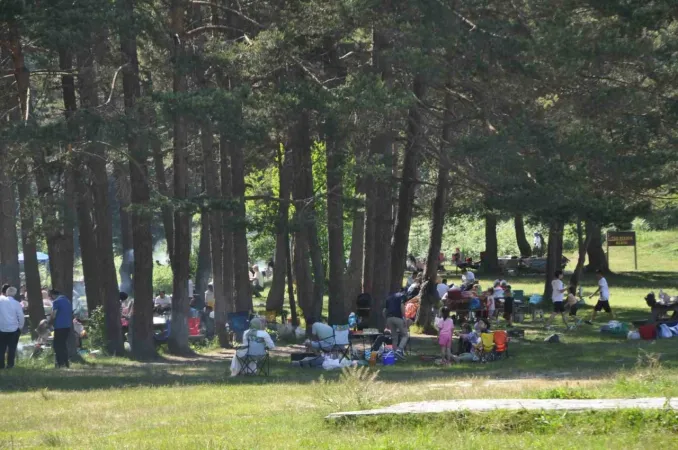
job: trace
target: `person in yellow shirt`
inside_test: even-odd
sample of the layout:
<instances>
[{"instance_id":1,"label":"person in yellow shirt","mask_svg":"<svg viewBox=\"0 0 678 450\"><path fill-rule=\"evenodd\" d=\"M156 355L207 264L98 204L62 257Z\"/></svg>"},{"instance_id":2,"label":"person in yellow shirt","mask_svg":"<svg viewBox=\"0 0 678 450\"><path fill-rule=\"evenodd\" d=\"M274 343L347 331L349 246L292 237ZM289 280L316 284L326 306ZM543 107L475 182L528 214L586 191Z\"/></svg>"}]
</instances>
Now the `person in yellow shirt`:
<instances>
[{"instance_id":1,"label":"person in yellow shirt","mask_svg":"<svg viewBox=\"0 0 678 450\"><path fill-rule=\"evenodd\" d=\"M207 310L208 308L208 313L214 310L215 302L215 296L213 284L210 283L206 292L205 293L205 306Z\"/></svg>"}]
</instances>

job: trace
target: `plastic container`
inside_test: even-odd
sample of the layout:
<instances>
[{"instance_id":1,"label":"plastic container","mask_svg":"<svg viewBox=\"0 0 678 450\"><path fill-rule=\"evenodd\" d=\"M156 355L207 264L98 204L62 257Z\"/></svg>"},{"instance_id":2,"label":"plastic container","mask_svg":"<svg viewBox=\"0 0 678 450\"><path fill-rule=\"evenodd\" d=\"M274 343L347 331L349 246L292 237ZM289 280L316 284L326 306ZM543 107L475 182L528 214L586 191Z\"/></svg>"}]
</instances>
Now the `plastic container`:
<instances>
[{"instance_id":1,"label":"plastic container","mask_svg":"<svg viewBox=\"0 0 678 450\"><path fill-rule=\"evenodd\" d=\"M395 363L395 354L392 352L388 352L383 355L382 362L384 366L394 365Z\"/></svg>"}]
</instances>

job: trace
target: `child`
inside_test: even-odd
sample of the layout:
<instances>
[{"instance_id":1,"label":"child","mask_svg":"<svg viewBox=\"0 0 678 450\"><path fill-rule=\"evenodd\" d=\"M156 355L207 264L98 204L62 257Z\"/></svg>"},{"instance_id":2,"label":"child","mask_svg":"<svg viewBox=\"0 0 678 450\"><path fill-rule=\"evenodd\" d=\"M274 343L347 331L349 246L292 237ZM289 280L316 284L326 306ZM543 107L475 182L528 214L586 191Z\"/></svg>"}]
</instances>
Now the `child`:
<instances>
[{"instance_id":1,"label":"child","mask_svg":"<svg viewBox=\"0 0 678 450\"><path fill-rule=\"evenodd\" d=\"M437 324L439 331L438 343L439 343L441 351L441 357L443 364L449 364L451 360L452 356L451 352L452 336L454 325L453 321L450 317L450 312L448 307L443 307L441 310L441 316Z\"/></svg>"},{"instance_id":2,"label":"child","mask_svg":"<svg viewBox=\"0 0 678 450\"><path fill-rule=\"evenodd\" d=\"M495 303L494 288L489 288L486 292L485 301L485 308L487 313L487 317L490 322L494 316L496 308Z\"/></svg>"}]
</instances>

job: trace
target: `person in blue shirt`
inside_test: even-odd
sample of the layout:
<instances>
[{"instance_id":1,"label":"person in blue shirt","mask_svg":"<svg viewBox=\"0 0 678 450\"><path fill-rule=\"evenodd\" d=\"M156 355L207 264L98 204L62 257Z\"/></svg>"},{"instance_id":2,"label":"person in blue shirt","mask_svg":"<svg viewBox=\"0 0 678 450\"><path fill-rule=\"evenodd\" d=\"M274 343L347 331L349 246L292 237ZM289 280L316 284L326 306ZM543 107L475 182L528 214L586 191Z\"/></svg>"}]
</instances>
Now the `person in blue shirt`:
<instances>
[{"instance_id":1,"label":"person in blue shirt","mask_svg":"<svg viewBox=\"0 0 678 450\"><path fill-rule=\"evenodd\" d=\"M68 338L72 325L72 307L71 303L67 297L59 293L59 291L52 289L48 294L53 301L51 319L54 330L54 339L53 344L55 355L57 368L65 367L68 368L69 364L67 344Z\"/></svg>"}]
</instances>

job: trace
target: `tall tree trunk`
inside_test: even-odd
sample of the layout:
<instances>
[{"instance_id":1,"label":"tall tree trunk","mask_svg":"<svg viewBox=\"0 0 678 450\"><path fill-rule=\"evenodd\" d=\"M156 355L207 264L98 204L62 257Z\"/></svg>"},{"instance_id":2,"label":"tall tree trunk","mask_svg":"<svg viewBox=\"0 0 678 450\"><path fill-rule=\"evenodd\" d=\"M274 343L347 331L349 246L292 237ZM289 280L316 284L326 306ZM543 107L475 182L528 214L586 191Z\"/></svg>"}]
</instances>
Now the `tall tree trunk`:
<instances>
[{"instance_id":1,"label":"tall tree trunk","mask_svg":"<svg viewBox=\"0 0 678 450\"><path fill-rule=\"evenodd\" d=\"M514 218L515 231L517 244L520 252L520 256L527 257L532 256L532 249L526 237L524 225L524 220L522 214L516 214Z\"/></svg>"},{"instance_id":2,"label":"tall tree trunk","mask_svg":"<svg viewBox=\"0 0 678 450\"><path fill-rule=\"evenodd\" d=\"M591 221L586 221L586 234L591 236L591 238L587 252L588 256L588 265L585 269L590 272L600 270L604 273L609 273L610 271L607 256L603 248L603 243L601 229L599 225Z\"/></svg>"},{"instance_id":3,"label":"tall tree trunk","mask_svg":"<svg viewBox=\"0 0 678 450\"><path fill-rule=\"evenodd\" d=\"M552 289L551 281L553 280L555 271L561 270L563 233L563 222L554 222L550 224L547 249L546 273L544 289L544 299L551 299Z\"/></svg>"},{"instance_id":4,"label":"tall tree trunk","mask_svg":"<svg viewBox=\"0 0 678 450\"><path fill-rule=\"evenodd\" d=\"M30 203L31 193L27 171L22 170L20 174L20 179L18 182L18 187L21 221L21 228L22 246L24 254L24 266L30 323L31 333L34 340L37 336L36 328L45 317L45 313L42 301L39 265L37 257L36 232L34 225L35 219L33 212L33 208Z\"/></svg>"},{"instance_id":5,"label":"tall tree trunk","mask_svg":"<svg viewBox=\"0 0 678 450\"><path fill-rule=\"evenodd\" d=\"M251 287L249 279L249 261L247 241L247 229L245 205L245 184L244 149L241 143L232 138L229 146L231 165L231 171L232 195L236 205L233 213L231 222L233 233L233 267L235 294L235 303L236 311L251 311L253 307Z\"/></svg>"},{"instance_id":6,"label":"tall tree trunk","mask_svg":"<svg viewBox=\"0 0 678 450\"><path fill-rule=\"evenodd\" d=\"M364 239L365 217L365 212L364 207L356 205L352 215L351 248L350 246L349 262L345 278L345 303L348 311L355 311L357 296L361 293L362 289L363 255Z\"/></svg>"},{"instance_id":7,"label":"tall tree trunk","mask_svg":"<svg viewBox=\"0 0 678 450\"><path fill-rule=\"evenodd\" d=\"M99 306L102 306L102 302L100 286L100 274L97 245L91 212L93 208L92 200L89 187L84 170L79 170L76 176L77 212L79 236L83 271L88 310L91 312Z\"/></svg>"},{"instance_id":8,"label":"tall tree trunk","mask_svg":"<svg viewBox=\"0 0 678 450\"><path fill-rule=\"evenodd\" d=\"M299 323L294 292L294 281L292 267L292 261L290 237L289 226L286 235L286 246L287 250L286 261L286 267L288 294L291 317L293 327L298 327Z\"/></svg>"},{"instance_id":9,"label":"tall tree trunk","mask_svg":"<svg viewBox=\"0 0 678 450\"><path fill-rule=\"evenodd\" d=\"M432 286L437 286L437 271L439 263L439 255L442 243L445 215L447 208L447 203L449 180L449 166L447 154L452 137L453 125L453 98L448 85L445 96L445 109L443 117L442 136L438 167L438 178L436 186L436 194L432 209L432 215L430 237L425 273L427 286L422 292L418 323L426 333L434 333L433 325L432 307L438 303L437 292Z\"/></svg>"},{"instance_id":10,"label":"tall tree trunk","mask_svg":"<svg viewBox=\"0 0 678 450\"><path fill-rule=\"evenodd\" d=\"M236 311L235 306L234 283L234 269L232 219L231 210L227 209L221 213L223 237L222 256L222 272L223 294L225 310L225 314ZM228 139L225 134L221 134L219 146L220 152L221 182L221 195L223 200L230 199L232 194L231 171ZM225 329L217 328L217 332L222 332L225 336Z\"/></svg>"},{"instance_id":11,"label":"tall tree trunk","mask_svg":"<svg viewBox=\"0 0 678 450\"><path fill-rule=\"evenodd\" d=\"M122 253L122 261L119 269L120 281L120 291L124 292L132 297L136 297L134 287L134 281L131 277L135 270L134 261L132 215L130 212L130 207L132 203L132 189L130 177L130 168L126 167L121 164L114 164L114 176L116 183L116 195L118 199L119 207L121 239Z\"/></svg>"},{"instance_id":12,"label":"tall tree trunk","mask_svg":"<svg viewBox=\"0 0 678 450\"><path fill-rule=\"evenodd\" d=\"M189 293L188 289L191 240L190 213L183 209L175 209L174 214L174 255L172 255L173 285L171 331L168 341L168 348L171 354L179 355L192 353L188 340ZM186 119L181 111L173 111L173 142L174 196L177 201L181 202L188 198L188 141ZM172 0L170 8L171 23L170 28L174 38L173 59L174 63L173 72L173 91L175 95L181 95L187 91L187 82L183 67L185 55L185 13L187 2L183 0Z\"/></svg>"},{"instance_id":13,"label":"tall tree trunk","mask_svg":"<svg viewBox=\"0 0 678 450\"><path fill-rule=\"evenodd\" d=\"M229 344L228 336L225 332L226 319L228 310L225 301L223 279L223 231L222 212L211 207L205 213L209 222L210 240L210 251L213 279L213 285L215 296L215 305L214 309L215 323L219 341L221 346L226 348ZM221 196L221 191L219 175L219 163L214 151L214 141L211 127L209 123L202 123L201 128L201 142L203 161L203 167L206 192L210 202L217 202Z\"/></svg>"},{"instance_id":14,"label":"tall tree trunk","mask_svg":"<svg viewBox=\"0 0 678 450\"><path fill-rule=\"evenodd\" d=\"M171 261L174 250L174 234L173 211L170 201L171 194L167 184L161 139L154 133L151 137L151 147L154 164L156 185L157 190L164 198L164 202L161 209L162 219L169 260ZM150 116L151 125L154 130L157 126L157 119L154 109L150 107Z\"/></svg>"},{"instance_id":15,"label":"tall tree trunk","mask_svg":"<svg viewBox=\"0 0 678 450\"><path fill-rule=\"evenodd\" d=\"M94 143L87 147L88 155L84 160L92 173L91 194L85 192L81 193L81 198L93 200L92 209L94 227L91 231L94 245L91 251L95 252L95 259L93 268L98 272L94 279L97 290L87 289L96 292L97 304L103 304L106 319L107 349L109 354L123 354L123 346L120 314L119 293L113 253L112 218L110 207L108 188L108 175L106 167L106 155L103 147L99 142L100 138L98 126L89 123L86 130L88 141ZM96 89L96 73L94 67L94 53L88 48L78 55L81 107L93 113L99 104ZM85 250L83 249L83 269ZM85 219L84 227L88 225ZM88 293L88 307L90 302Z\"/></svg>"},{"instance_id":16,"label":"tall tree trunk","mask_svg":"<svg viewBox=\"0 0 678 450\"><path fill-rule=\"evenodd\" d=\"M276 225L277 233L276 238L275 263L272 282L267 298L266 307L267 311L281 311L284 307L285 283L287 268L287 257L289 250L288 246L289 234L289 202L291 178L291 162L292 156L290 151L286 148L284 162L282 151L278 150L278 166L279 196L281 200L278 204L278 216Z\"/></svg>"},{"instance_id":17,"label":"tall tree trunk","mask_svg":"<svg viewBox=\"0 0 678 450\"><path fill-rule=\"evenodd\" d=\"M498 256L498 247L496 230L497 222L497 217L491 213L485 214L485 251L483 261L482 260L483 270L487 273L495 273L499 271Z\"/></svg>"},{"instance_id":18,"label":"tall tree trunk","mask_svg":"<svg viewBox=\"0 0 678 450\"><path fill-rule=\"evenodd\" d=\"M0 264L3 284L6 282L18 288L21 284L18 256L18 237L16 223L16 198L13 186L10 178L7 172L10 166L7 160L7 150L4 146L0 146L0 227L2 230L2 239L0 239Z\"/></svg>"},{"instance_id":19,"label":"tall tree trunk","mask_svg":"<svg viewBox=\"0 0 678 450\"><path fill-rule=\"evenodd\" d=\"M329 281L328 285L329 301L329 323L333 325L339 325L347 323L348 312L346 308L346 300L344 296L344 272L345 268L344 239L343 177L344 155L343 143L337 138L339 130L331 129L328 133L329 138L326 143L327 177L327 218L329 253Z\"/></svg>"},{"instance_id":20,"label":"tall tree trunk","mask_svg":"<svg viewBox=\"0 0 678 450\"><path fill-rule=\"evenodd\" d=\"M148 151L146 144L141 138L135 124L145 116L138 108L137 101L140 96L140 87L136 29L133 18L136 0L124 0L120 3L121 14L125 19L125 26L120 29L120 44L122 56L125 63L123 70L123 84L124 98L128 127L126 134L128 148L131 192L131 201L135 207L131 215L131 227L133 236L135 296L132 325L132 356L138 360L152 359L156 354L154 345L153 322L153 248L151 228L150 190L147 165Z\"/></svg>"},{"instance_id":21,"label":"tall tree trunk","mask_svg":"<svg viewBox=\"0 0 678 450\"><path fill-rule=\"evenodd\" d=\"M210 226L207 211L203 209L201 213L200 234L198 253L198 262L196 270L195 283L195 290L194 294L198 294L203 303L204 301L204 294L207 288L212 270L211 258L210 231Z\"/></svg>"},{"instance_id":22,"label":"tall tree trunk","mask_svg":"<svg viewBox=\"0 0 678 450\"><path fill-rule=\"evenodd\" d=\"M402 179L400 185L397 212L392 242L391 279L390 291L394 292L402 287L406 261L413 210L415 193L422 148L425 139L422 127L422 103L426 90L426 82L422 73L414 76L412 91L415 98L414 103L409 110L407 132L407 140L402 171Z\"/></svg>"},{"instance_id":23,"label":"tall tree trunk","mask_svg":"<svg viewBox=\"0 0 678 450\"><path fill-rule=\"evenodd\" d=\"M580 281L584 266L586 257L586 254L591 241L592 236L588 234L584 237L584 231L581 220L577 220L578 253L577 264L569 282L570 286L578 286Z\"/></svg>"},{"instance_id":24,"label":"tall tree trunk","mask_svg":"<svg viewBox=\"0 0 678 450\"><path fill-rule=\"evenodd\" d=\"M363 244L362 253L362 287L361 291L366 293L373 294L374 255L375 247L375 224L376 216L375 212L376 202L374 188L373 189L374 177L369 174L365 181L367 185L365 199L365 211L363 215L364 219L363 228L363 236L362 240Z\"/></svg>"},{"instance_id":25,"label":"tall tree trunk","mask_svg":"<svg viewBox=\"0 0 678 450\"><path fill-rule=\"evenodd\" d=\"M31 201L32 196L27 163L23 159L17 162L18 168L18 179L17 183L20 213L22 247L24 255L24 268L31 333L33 339L37 338L36 328L45 316L41 293L41 286L36 242L38 237L35 225L34 206ZM20 119L25 122L29 120L29 112L28 95L30 88L29 72L25 66L24 58L19 29L17 23L13 21L9 23L9 40L21 115ZM3 155L5 151L3 147L0 151Z\"/></svg>"}]
</instances>

